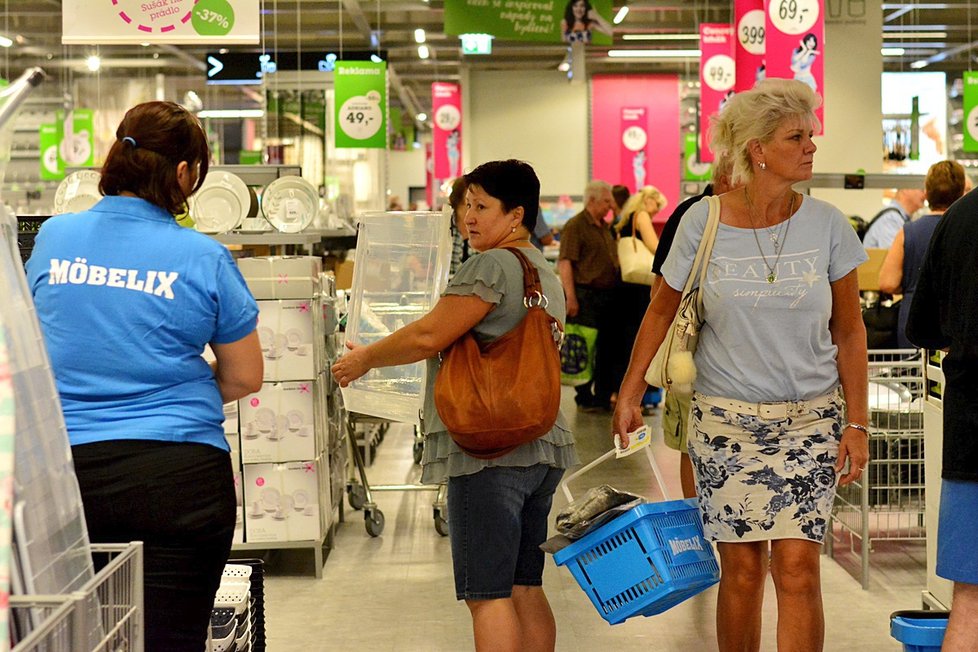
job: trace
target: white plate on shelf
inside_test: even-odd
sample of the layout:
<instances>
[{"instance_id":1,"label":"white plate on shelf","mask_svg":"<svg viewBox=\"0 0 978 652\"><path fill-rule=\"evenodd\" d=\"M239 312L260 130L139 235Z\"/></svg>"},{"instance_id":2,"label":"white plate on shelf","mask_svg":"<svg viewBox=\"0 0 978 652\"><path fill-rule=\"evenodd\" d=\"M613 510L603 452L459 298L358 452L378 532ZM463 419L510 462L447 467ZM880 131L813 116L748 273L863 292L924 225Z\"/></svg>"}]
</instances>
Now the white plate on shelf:
<instances>
[{"instance_id":1,"label":"white plate on shelf","mask_svg":"<svg viewBox=\"0 0 978 652\"><path fill-rule=\"evenodd\" d=\"M306 229L317 215L319 208L319 197L316 189L309 181L297 176L285 176L272 181L265 189L262 195L261 208L266 220L280 232L289 233L297 233Z\"/></svg>"},{"instance_id":2,"label":"white plate on shelf","mask_svg":"<svg viewBox=\"0 0 978 652\"><path fill-rule=\"evenodd\" d=\"M209 173L200 189L191 198L191 214L194 218L197 230L206 233L224 233L237 227L248 215L252 199L248 186L236 174L219 171Z\"/></svg>"},{"instance_id":3,"label":"white plate on shelf","mask_svg":"<svg viewBox=\"0 0 978 652\"><path fill-rule=\"evenodd\" d=\"M100 178L100 172L93 170L79 170L68 175L60 182L56 190L54 201L54 214L80 212L89 209L101 200L102 196L98 189Z\"/></svg>"}]
</instances>

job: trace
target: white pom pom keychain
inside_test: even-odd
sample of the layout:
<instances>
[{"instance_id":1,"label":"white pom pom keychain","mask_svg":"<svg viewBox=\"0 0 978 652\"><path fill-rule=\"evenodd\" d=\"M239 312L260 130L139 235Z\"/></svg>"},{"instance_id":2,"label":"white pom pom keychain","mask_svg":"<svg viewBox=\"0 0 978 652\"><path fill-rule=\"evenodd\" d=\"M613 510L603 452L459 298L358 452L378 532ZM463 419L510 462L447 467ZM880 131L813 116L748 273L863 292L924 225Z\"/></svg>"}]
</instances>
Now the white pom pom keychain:
<instances>
[{"instance_id":1,"label":"white pom pom keychain","mask_svg":"<svg viewBox=\"0 0 978 652\"><path fill-rule=\"evenodd\" d=\"M679 350L672 353L669 357L667 365L667 372L672 382L671 389L679 392L688 394L692 392L692 385L696 377L696 367L693 358L692 352L685 350Z\"/></svg>"}]
</instances>

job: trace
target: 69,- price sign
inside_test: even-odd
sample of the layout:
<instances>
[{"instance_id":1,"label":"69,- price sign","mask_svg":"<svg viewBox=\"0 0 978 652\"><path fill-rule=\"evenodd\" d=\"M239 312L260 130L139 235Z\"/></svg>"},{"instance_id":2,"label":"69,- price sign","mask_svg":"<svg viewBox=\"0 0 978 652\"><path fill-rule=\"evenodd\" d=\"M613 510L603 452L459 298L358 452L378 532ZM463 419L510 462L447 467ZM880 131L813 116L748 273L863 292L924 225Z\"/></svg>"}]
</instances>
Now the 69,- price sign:
<instances>
[{"instance_id":1,"label":"69,- price sign","mask_svg":"<svg viewBox=\"0 0 978 652\"><path fill-rule=\"evenodd\" d=\"M335 145L339 148L385 148L387 144L387 78L385 62L376 63L367 61L336 62L334 74L335 104L334 108L335 130Z\"/></svg>"},{"instance_id":2,"label":"69,- price sign","mask_svg":"<svg viewBox=\"0 0 978 652\"><path fill-rule=\"evenodd\" d=\"M806 84L824 99L817 112L818 120L823 121L825 100L824 89L824 58L826 54L826 45L824 41L824 0L765 0L765 60L767 76L797 80Z\"/></svg>"},{"instance_id":3,"label":"69,- price sign","mask_svg":"<svg viewBox=\"0 0 978 652\"><path fill-rule=\"evenodd\" d=\"M700 46L701 51L700 72L700 161L711 162L714 156L708 147L709 143L708 129L710 116L718 111L724 102L733 91L735 80L734 46L735 42L734 28L731 24L703 23L700 27Z\"/></svg>"}]
</instances>

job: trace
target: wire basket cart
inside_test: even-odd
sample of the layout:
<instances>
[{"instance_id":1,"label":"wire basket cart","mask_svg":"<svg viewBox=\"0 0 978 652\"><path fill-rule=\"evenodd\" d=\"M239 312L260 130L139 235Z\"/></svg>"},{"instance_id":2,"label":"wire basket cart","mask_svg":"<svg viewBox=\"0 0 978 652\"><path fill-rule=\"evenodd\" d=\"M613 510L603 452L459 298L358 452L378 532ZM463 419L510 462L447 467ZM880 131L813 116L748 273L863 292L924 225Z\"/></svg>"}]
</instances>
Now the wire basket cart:
<instances>
[{"instance_id":1,"label":"wire basket cart","mask_svg":"<svg viewBox=\"0 0 978 652\"><path fill-rule=\"evenodd\" d=\"M91 546L96 563L108 559L100 571L78 591L63 595L38 596L34 595L16 595L10 597L12 630L17 630L21 640L13 647L13 652L140 652L144 649L143 597L143 554L141 541L127 544L95 544Z\"/></svg>"},{"instance_id":2,"label":"wire basket cart","mask_svg":"<svg viewBox=\"0 0 978 652\"><path fill-rule=\"evenodd\" d=\"M923 405L924 381L922 356L917 349L869 350L869 396L870 429L869 444L870 460L860 480L838 489L826 547L828 554L834 557L834 545L847 543L850 552L859 554L861 564L860 579L863 589L869 588L869 556L878 542L922 542L926 540L925 511Z\"/></svg>"},{"instance_id":3,"label":"wire basket cart","mask_svg":"<svg viewBox=\"0 0 978 652\"><path fill-rule=\"evenodd\" d=\"M363 442L365 451L379 443L389 429L391 422L381 418L350 412L347 415L347 433L354 467L351 471L352 476L347 485L348 501L353 510L364 510L365 528L370 537L377 537L382 533L385 525L385 517L372 498L372 492L390 491L423 492L435 492L435 498L432 503L432 512L434 528L441 536L448 536L447 509L447 485L406 484L370 485L366 472L366 466L359 442ZM414 425L414 463L420 463L423 449L423 440L419 427Z\"/></svg>"}]
</instances>

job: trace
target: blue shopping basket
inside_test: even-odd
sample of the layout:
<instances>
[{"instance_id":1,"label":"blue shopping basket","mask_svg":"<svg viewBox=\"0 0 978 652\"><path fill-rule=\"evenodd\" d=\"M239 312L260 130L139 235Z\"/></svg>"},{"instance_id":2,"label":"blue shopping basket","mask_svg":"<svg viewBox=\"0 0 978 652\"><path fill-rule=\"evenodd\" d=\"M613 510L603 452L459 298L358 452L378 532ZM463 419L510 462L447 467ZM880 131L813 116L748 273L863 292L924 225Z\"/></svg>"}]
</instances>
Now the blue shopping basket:
<instances>
[{"instance_id":1,"label":"blue shopping basket","mask_svg":"<svg viewBox=\"0 0 978 652\"><path fill-rule=\"evenodd\" d=\"M642 504L596 529L554 555L556 565L566 565L602 617L612 625L637 615L650 616L659 614L719 582L719 567L711 543L705 539L698 505L694 498ZM613 455L613 450L566 479L561 487L568 496L567 482ZM666 495L659 471L650 450L646 446L645 451L661 491Z\"/></svg>"}]
</instances>

